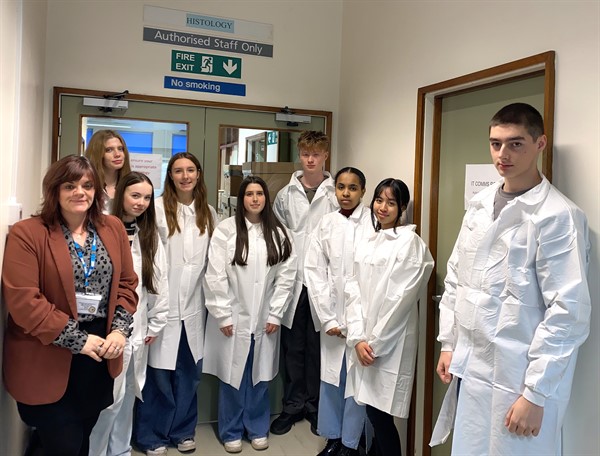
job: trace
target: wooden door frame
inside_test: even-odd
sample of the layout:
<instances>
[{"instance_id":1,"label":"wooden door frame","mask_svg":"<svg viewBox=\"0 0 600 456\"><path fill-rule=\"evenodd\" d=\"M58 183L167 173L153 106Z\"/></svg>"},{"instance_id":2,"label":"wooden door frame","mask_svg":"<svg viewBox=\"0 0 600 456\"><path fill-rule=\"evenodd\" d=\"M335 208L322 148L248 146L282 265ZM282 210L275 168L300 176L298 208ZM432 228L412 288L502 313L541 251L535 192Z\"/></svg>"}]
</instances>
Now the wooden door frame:
<instances>
[{"instance_id":1,"label":"wooden door frame","mask_svg":"<svg viewBox=\"0 0 600 456\"><path fill-rule=\"evenodd\" d=\"M555 83L555 50L542 53L423 87L418 89L417 102L414 184L414 220L419 229L422 222L423 193L423 184L425 161L425 149L428 139L431 145L431 176L429 194L428 246L435 260L437 255L437 216L438 208L442 102L443 97L482 89L521 79L544 75L544 120L547 145L542 157L542 172L551 182L552 178L552 156L554 125ZM435 294L436 270L435 266L427 287L424 380L424 404L422 426L422 456L430 456L431 450L429 443L433 427L433 393L435 352L435 304L432 298ZM416 443L416 419L412 418L409 422L408 442L408 454L414 454ZM426 114L431 114L431 136L426 138ZM411 403L411 417L416 417L415 401ZM428 101L432 104L432 108L427 108Z\"/></svg>"}]
</instances>

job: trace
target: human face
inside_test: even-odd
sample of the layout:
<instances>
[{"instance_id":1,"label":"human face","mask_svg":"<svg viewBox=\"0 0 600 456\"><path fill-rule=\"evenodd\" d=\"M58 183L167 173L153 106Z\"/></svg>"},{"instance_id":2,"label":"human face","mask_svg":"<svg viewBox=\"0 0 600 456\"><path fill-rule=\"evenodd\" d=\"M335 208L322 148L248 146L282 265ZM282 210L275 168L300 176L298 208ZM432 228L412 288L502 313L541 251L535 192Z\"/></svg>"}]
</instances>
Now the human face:
<instances>
[{"instance_id":1,"label":"human face","mask_svg":"<svg viewBox=\"0 0 600 456\"><path fill-rule=\"evenodd\" d=\"M172 179L179 197L186 196L191 196L199 178L199 171L194 163L189 158L180 158L175 161L170 171L170 175Z\"/></svg>"},{"instance_id":2,"label":"human face","mask_svg":"<svg viewBox=\"0 0 600 456\"><path fill-rule=\"evenodd\" d=\"M318 174L322 173L324 166L326 159L327 161L328 153L321 149L303 149L299 151L300 156L299 156L302 167L304 173L311 174Z\"/></svg>"},{"instance_id":3,"label":"human face","mask_svg":"<svg viewBox=\"0 0 600 456\"><path fill-rule=\"evenodd\" d=\"M123 201L124 221L131 222L144 213L150 204L153 197L153 193L152 186L146 182L138 182L140 183L133 184L127 187L124 192Z\"/></svg>"},{"instance_id":4,"label":"human face","mask_svg":"<svg viewBox=\"0 0 600 456\"><path fill-rule=\"evenodd\" d=\"M537 166L538 157L545 147L547 141L546 136L542 135L536 139L532 138L524 126L512 124L505 124L491 127L489 136L490 148L493 164L504 179L504 190L508 192L516 192L528 189L538 184L541 180Z\"/></svg>"},{"instance_id":5,"label":"human face","mask_svg":"<svg viewBox=\"0 0 600 456\"><path fill-rule=\"evenodd\" d=\"M380 224L382 229L386 229L395 227L396 219L398 218L399 210L398 202L396 201L390 188L389 187L384 189L374 201L373 208L375 215Z\"/></svg>"},{"instance_id":6,"label":"human face","mask_svg":"<svg viewBox=\"0 0 600 456\"><path fill-rule=\"evenodd\" d=\"M123 167L125 160L125 154L124 147L121 141L117 138L113 137L105 141L104 146L105 149L103 159L103 166L105 169L105 171L110 171L114 172L118 171Z\"/></svg>"},{"instance_id":7,"label":"human face","mask_svg":"<svg viewBox=\"0 0 600 456\"><path fill-rule=\"evenodd\" d=\"M71 182L65 182L60 185L59 190L59 204L62 215L66 218L77 217L85 217L94 200L95 192L94 183L90 175L85 175L80 180Z\"/></svg>"},{"instance_id":8,"label":"human face","mask_svg":"<svg viewBox=\"0 0 600 456\"><path fill-rule=\"evenodd\" d=\"M244 195L244 202L243 200L246 218L252 223L258 223L261 217L260 216L265 206L266 199L264 191L261 185L256 183L251 183L246 188Z\"/></svg>"},{"instance_id":9,"label":"human face","mask_svg":"<svg viewBox=\"0 0 600 456\"><path fill-rule=\"evenodd\" d=\"M360 202L365 190L361 185L360 179L356 174L348 172L344 172L337 177L335 190L337 199L341 208L348 210L356 208Z\"/></svg>"}]
</instances>

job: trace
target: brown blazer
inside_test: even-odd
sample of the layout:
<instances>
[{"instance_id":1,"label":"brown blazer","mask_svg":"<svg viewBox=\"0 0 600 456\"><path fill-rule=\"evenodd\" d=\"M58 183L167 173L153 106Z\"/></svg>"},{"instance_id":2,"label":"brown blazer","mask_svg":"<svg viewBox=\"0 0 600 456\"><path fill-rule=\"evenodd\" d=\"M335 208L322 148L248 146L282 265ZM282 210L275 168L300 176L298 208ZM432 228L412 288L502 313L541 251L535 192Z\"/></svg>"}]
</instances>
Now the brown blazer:
<instances>
[{"instance_id":1,"label":"brown blazer","mask_svg":"<svg viewBox=\"0 0 600 456\"><path fill-rule=\"evenodd\" d=\"M58 401L66 391L72 355L69 350L52 344L67 324L69 317L76 319L77 315L73 269L69 251L60 225L50 228L44 225L40 217L33 217L13 225L8 235L2 270L2 285L3 301L9 314L4 343L3 374L6 389L17 401L31 405L47 404ZM133 268L131 253L126 232L120 220L112 216L106 216L104 225L97 224L96 229L112 261L113 271L108 307L107 331L109 332L117 304L133 314L137 305L137 296L135 292L138 280ZM122 371L123 357L107 361L110 376L115 377Z\"/></svg>"}]
</instances>

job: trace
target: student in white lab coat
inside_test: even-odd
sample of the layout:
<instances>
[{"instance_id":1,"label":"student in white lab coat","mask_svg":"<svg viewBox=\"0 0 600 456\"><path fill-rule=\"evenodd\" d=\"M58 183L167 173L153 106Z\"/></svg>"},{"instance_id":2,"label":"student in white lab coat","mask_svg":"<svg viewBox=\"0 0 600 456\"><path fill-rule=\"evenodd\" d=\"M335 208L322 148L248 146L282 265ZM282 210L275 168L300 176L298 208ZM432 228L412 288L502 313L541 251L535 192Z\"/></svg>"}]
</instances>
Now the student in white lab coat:
<instances>
[{"instance_id":1,"label":"student in white lab coat","mask_svg":"<svg viewBox=\"0 0 600 456\"><path fill-rule=\"evenodd\" d=\"M477 194L470 202L453 252L449 260L444 294L440 303L440 326L438 339L442 345L437 371L443 382L452 384L446 397L432 440L433 445L446 438L454 421L452 454L503 455L561 455L561 429L569 399L578 350L589 334L591 306L587 275L590 248L587 221L583 212L556 189L538 171L537 162L547 143L542 116L529 104L515 103L503 108L491 119L489 130L490 151L494 165L503 179Z\"/></svg>"},{"instance_id":2,"label":"student in white lab coat","mask_svg":"<svg viewBox=\"0 0 600 456\"><path fill-rule=\"evenodd\" d=\"M215 375L220 379L218 420L220 437L227 452L236 453L242 451L242 438L245 432L256 450L267 449L270 411L268 383L278 373L280 326L284 312L292 297L296 273L296 257L292 250L292 243L285 229L272 212L267 184L259 176L248 176L241 184L238 196L238 207L236 215L221 222L214 232L210 246L208 267L204 279L208 316L204 372Z\"/></svg>"},{"instance_id":3,"label":"student in white lab coat","mask_svg":"<svg viewBox=\"0 0 600 456\"><path fill-rule=\"evenodd\" d=\"M323 216L339 208L335 194L333 177L323 169L329 153L329 139L324 133L316 131L304 131L298 139L299 158L303 169L293 174L288 185L281 189L276 196L273 209L277 217L292 235L298 259L298 272L293 300L284 317L281 337L284 368L284 383L283 412L272 422L270 430L273 434L280 435L289 432L295 423L305 418L310 422L313 433L317 434L317 425L320 379L320 358L319 335L315 328L317 321L311 313L308 295L304 283L303 265L305 249L308 236Z\"/></svg>"},{"instance_id":4,"label":"student in white lab coat","mask_svg":"<svg viewBox=\"0 0 600 456\"><path fill-rule=\"evenodd\" d=\"M346 395L354 397L357 403L366 405L367 415L375 431L375 445L379 455L401 455L400 439L392 417L407 418L409 410L414 374L418 337L418 312L417 305L419 292L430 276L434 263L426 244L415 232L415 225L401 225L401 218L410 200L409 190L403 181L389 177L378 184L370 207L376 232L359 243L356 250L354 269L355 276L346 283L347 313L347 344L350 350Z\"/></svg>"},{"instance_id":5,"label":"student in white lab coat","mask_svg":"<svg viewBox=\"0 0 600 456\"><path fill-rule=\"evenodd\" d=\"M176 446L179 451L192 451L197 447L194 439L197 420L197 390L202 370L206 310L202 282L207 263L208 247L215 224L216 212L207 202L207 194L200 163L194 155L185 152L174 155L169 161L163 195L156 200L157 218L160 236L165 246L169 267L169 311L167 324L155 343L150 346L147 380L143 393L144 402L138 402L134 435L137 445L150 456L166 455L168 445Z\"/></svg>"},{"instance_id":6,"label":"student in white lab coat","mask_svg":"<svg viewBox=\"0 0 600 456\"><path fill-rule=\"evenodd\" d=\"M133 172L120 179L114 195L113 214L123 221L130 240L134 269L140 280L136 289L139 299L138 306L133 316L133 326L132 333L125 346L123 356L123 372L115 379L113 391L114 403L102 411L90 437L90 456L113 456L130 455L135 397L142 399L141 392L145 382L149 345L155 341L167 322L168 302L167 263L163 245L159 238L157 229L154 203L153 186L148 177L141 173Z\"/></svg>"},{"instance_id":7,"label":"student in white lab coat","mask_svg":"<svg viewBox=\"0 0 600 456\"><path fill-rule=\"evenodd\" d=\"M357 449L366 418L365 407L356 403L352 397L344 398L345 392L347 366L346 359L346 301L344 297L344 288L347 277L353 274L353 266L355 247L358 241L374 232L370 210L360 202L365 192L366 178L361 171L352 167L341 168L335 176L335 190L340 209L324 216L310 236L304 262L304 274L312 310L319 320L321 356L321 384L319 400L318 433L327 439L326 447L316 456L345 456L358 454Z\"/></svg>"}]
</instances>

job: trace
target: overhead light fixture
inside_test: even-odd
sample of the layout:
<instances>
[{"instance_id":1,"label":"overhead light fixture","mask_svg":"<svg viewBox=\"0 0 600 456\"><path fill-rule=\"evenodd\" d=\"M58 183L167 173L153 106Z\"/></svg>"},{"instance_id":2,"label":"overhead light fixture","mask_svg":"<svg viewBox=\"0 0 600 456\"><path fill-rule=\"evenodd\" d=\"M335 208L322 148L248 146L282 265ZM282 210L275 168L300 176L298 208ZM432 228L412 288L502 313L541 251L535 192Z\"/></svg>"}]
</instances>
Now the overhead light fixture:
<instances>
[{"instance_id":1,"label":"overhead light fixture","mask_svg":"<svg viewBox=\"0 0 600 456\"><path fill-rule=\"evenodd\" d=\"M288 106L285 106L280 112L275 114L275 120L278 121L287 123L287 126L298 126L299 123L311 123L311 116L305 115L298 115L293 112Z\"/></svg>"},{"instance_id":2,"label":"overhead light fixture","mask_svg":"<svg viewBox=\"0 0 600 456\"><path fill-rule=\"evenodd\" d=\"M299 115L291 113L275 113L275 120L281 122L294 123L298 124L299 123L311 123L311 116L307 115Z\"/></svg>"},{"instance_id":3,"label":"overhead light fixture","mask_svg":"<svg viewBox=\"0 0 600 456\"><path fill-rule=\"evenodd\" d=\"M83 97L83 106L96 107L103 111L109 112L114 109L127 110L128 108L128 101L117 99L99 98Z\"/></svg>"}]
</instances>

